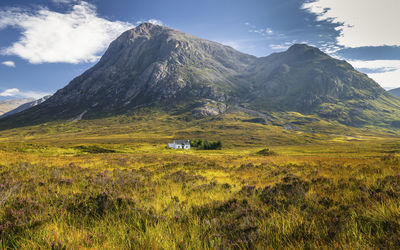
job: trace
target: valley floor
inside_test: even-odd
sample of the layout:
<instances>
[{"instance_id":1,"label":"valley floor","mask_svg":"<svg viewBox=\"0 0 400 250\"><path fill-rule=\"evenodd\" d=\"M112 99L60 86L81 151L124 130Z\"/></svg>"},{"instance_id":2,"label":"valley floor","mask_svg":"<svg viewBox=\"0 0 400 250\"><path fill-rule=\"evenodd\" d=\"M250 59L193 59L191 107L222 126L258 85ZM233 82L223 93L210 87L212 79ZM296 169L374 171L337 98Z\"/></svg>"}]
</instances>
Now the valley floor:
<instances>
[{"instance_id":1,"label":"valley floor","mask_svg":"<svg viewBox=\"0 0 400 250\"><path fill-rule=\"evenodd\" d=\"M165 149L165 144L170 138L145 136L139 132L128 135L96 137L89 134L72 137L45 133L41 137L37 128L25 130L1 132L0 145L0 248L7 249L15 248L20 249L45 248L52 249L103 248L110 249L175 249L310 248L314 249L327 248L398 248L400 241L400 156L400 144L395 137L332 137L328 140L307 142L306 135L298 134L298 142L290 144L277 142L267 145L274 155L260 155L256 153L265 148L254 136L253 144L245 144L240 140L237 147L225 143L223 150L209 151L194 150L186 151Z\"/></svg>"}]
</instances>

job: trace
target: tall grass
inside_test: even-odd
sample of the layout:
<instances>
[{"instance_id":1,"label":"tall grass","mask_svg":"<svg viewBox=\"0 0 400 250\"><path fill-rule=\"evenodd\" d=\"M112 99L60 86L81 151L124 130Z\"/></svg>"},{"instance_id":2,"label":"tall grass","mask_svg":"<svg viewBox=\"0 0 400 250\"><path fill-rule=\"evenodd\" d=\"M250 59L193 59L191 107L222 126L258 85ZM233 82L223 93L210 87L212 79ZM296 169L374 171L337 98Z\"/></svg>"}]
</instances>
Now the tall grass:
<instances>
[{"instance_id":1,"label":"tall grass","mask_svg":"<svg viewBox=\"0 0 400 250\"><path fill-rule=\"evenodd\" d=\"M270 156L260 156L255 153L260 150L256 148L250 154L232 155L228 149L217 154L196 151L188 153L173 153L160 149L152 154L132 153L96 153L52 156L39 153L0 152L0 246L5 249L10 248L103 248L118 249L141 248L176 249L291 248L336 248L340 247L357 248L395 248L400 242L400 209L398 201L400 195L399 160L397 155L378 154L372 149L365 155L377 155L364 157L355 154L351 157L281 155L283 151L292 149L274 148L278 155ZM310 146L309 152L315 151L315 146Z\"/></svg>"},{"instance_id":2,"label":"tall grass","mask_svg":"<svg viewBox=\"0 0 400 250\"><path fill-rule=\"evenodd\" d=\"M350 131L352 136L346 135L343 127L337 127L334 134L323 134L284 130L278 126L244 123L227 116L222 121L217 119L202 123L195 120L184 124L177 121L178 132L172 132L165 122L173 117L162 117L153 121L150 129L146 119L124 118L74 123L57 123L0 132L0 248L5 249L83 249L244 249L248 248L269 249L306 248L310 249L343 248L397 248L400 244L400 156L400 145L397 139L382 131L378 134L357 130ZM223 141L223 150L166 150L164 144L172 139L187 139L200 138ZM334 129L331 123L325 130Z\"/></svg>"}]
</instances>

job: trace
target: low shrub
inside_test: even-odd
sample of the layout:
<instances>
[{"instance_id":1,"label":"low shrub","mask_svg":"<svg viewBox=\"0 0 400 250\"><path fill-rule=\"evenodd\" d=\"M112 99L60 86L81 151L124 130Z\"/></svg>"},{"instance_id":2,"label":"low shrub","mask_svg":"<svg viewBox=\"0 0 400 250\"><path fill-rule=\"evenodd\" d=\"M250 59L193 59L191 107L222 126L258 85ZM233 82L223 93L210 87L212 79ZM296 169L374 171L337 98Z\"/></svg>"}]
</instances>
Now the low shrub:
<instances>
[{"instance_id":1,"label":"low shrub","mask_svg":"<svg viewBox=\"0 0 400 250\"><path fill-rule=\"evenodd\" d=\"M277 153L273 151L268 148L264 148L266 149L263 149L259 151L256 153L257 155L266 156L270 156L277 155Z\"/></svg>"},{"instance_id":2,"label":"low shrub","mask_svg":"<svg viewBox=\"0 0 400 250\"><path fill-rule=\"evenodd\" d=\"M40 215L44 209L43 206L36 201L34 201L29 198L21 198L11 203L5 210L0 223L0 236L4 236L11 233L17 233L26 229L34 227L41 224L43 220Z\"/></svg>"},{"instance_id":3,"label":"low shrub","mask_svg":"<svg viewBox=\"0 0 400 250\"><path fill-rule=\"evenodd\" d=\"M84 145L80 145L73 148L81 150L82 152L94 154L101 153L113 153L117 152L115 150L103 148L99 146L95 145L87 145L89 146Z\"/></svg>"},{"instance_id":4,"label":"low shrub","mask_svg":"<svg viewBox=\"0 0 400 250\"><path fill-rule=\"evenodd\" d=\"M218 150L222 149L222 142L220 141L214 141L210 142L206 140L199 139L195 139L190 141L191 147L193 147L202 150Z\"/></svg>"}]
</instances>

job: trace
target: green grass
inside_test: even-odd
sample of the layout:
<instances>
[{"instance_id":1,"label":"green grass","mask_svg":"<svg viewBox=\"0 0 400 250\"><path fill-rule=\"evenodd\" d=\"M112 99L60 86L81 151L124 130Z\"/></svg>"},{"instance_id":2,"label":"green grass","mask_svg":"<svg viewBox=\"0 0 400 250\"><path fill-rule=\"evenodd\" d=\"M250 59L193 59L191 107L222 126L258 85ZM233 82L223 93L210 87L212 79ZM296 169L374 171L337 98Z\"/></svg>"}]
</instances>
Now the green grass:
<instances>
[{"instance_id":1,"label":"green grass","mask_svg":"<svg viewBox=\"0 0 400 250\"><path fill-rule=\"evenodd\" d=\"M4 131L0 132L0 249L30 249L34 248L55 249L130 249L134 248L157 249L180 249L309 248L313 249L336 248L396 248L400 242L400 144L394 131L348 128L327 123L323 125L294 113L288 116L313 123L319 131L311 132L312 127L297 124L303 131L286 130L279 126L242 122L244 113L200 120L182 121L178 118L161 114L152 120L146 116L122 117L66 123L53 123ZM173 139L191 139L222 140L223 150L167 150L164 145Z\"/></svg>"}]
</instances>

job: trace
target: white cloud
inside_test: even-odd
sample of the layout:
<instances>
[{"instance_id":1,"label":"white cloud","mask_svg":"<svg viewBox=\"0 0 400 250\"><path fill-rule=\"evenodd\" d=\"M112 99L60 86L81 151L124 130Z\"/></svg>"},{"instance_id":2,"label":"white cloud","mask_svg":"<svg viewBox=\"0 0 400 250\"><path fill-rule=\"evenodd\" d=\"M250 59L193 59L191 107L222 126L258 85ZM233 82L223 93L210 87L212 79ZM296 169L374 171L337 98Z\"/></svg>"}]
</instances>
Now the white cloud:
<instances>
[{"instance_id":1,"label":"white cloud","mask_svg":"<svg viewBox=\"0 0 400 250\"><path fill-rule=\"evenodd\" d=\"M17 95L19 93L19 89L15 88L11 88L13 89L9 89L2 91L4 92L0 92L0 96L5 97L11 97Z\"/></svg>"},{"instance_id":2,"label":"white cloud","mask_svg":"<svg viewBox=\"0 0 400 250\"><path fill-rule=\"evenodd\" d=\"M340 31L340 35L337 39L338 44L347 47L378 46L388 45L389 46L400 46L400 32L398 32L400 21L400 17L399 13L400 7L400 1L398 0L320 0L314 0L314 1L303 4L302 8L316 15L318 20L331 22L339 25L336 29Z\"/></svg>"},{"instance_id":3,"label":"white cloud","mask_svg":"<svg viewBox=\"0 0 400 250\"><path fill-rule=\"evenodd\" d=\"M224 42L220 42L220 43L231 47L235 49L236 50L240 50L242 47L238 41L222 41Z\"/></svg>"},{"instance_id":4,"label":"white cloud","mask_svg":"<svg viewBox=\"0 0 400 250\"><path fill-rule=\"evenodd\" d=\"M273 30L270 28L256 28L258 27L248 22L245 22L244 25L250 27L248 28L252 28L247 31L251 33L256 33L264 36L266 35L270 35L274 34Z\"/></svg>"},{"instance_id":5,"label":"white cloud","mask_svg":"<svg viewBox=\"0 0 400 250\"><path fill-rule=\"evenodd\" d=\"M3 97L12 97L29 98L29 97L32 98L38 99L44 96L49 95L49 93L40 92L32 91L21 91L17 88L10 88L12 89L7 89L1 92L0 91L0 96Z\"/></svg>"},{"instance_id":6,"label":"white cloud","mask_svg":"<svg viewBox=\"0 0 400 250\"><path fill-rule=\"evenodd\" d=\"M11 61L3 61L1 64L8 67L16 67L15 62Z\"/></svg>"},{"instance_id":7,"label":"white cloud","mask_svg":"<svg viewBox=\"0 0 400 250\"><path fill-rule=\"evenodd\" d=\"M262 28L260 29L253 29L247 30L251 33L257 33L263 35L263 36L267 35L271 35L275 32L271 31L273 30L269 28Z\"/></svg>"},{"instance_id":8,"label":"white cloud","mask_svg":"<svg viewBox=\"0 0 400 250\"><path fill-rule=\"evenodd\" d=\"M251 28L256 28L256 26L248 22L246 22L243 24Z\"/></svg>"},{"instance_id":9,"label":"white cloud","mask_svg":"<svg viewBox=\"0 0 400 250\"><path fill-rule=\"evenodd\" d=\"M355 68L363 70L363 69L367 69L372 71L376 70L376 73L368 73L368 76L373 79L383 87L386 88L391 88L400 87L400 60L372 60L368 61L350 60L349 63L353 65Z\"/></svg>"},{"instance_id":10,"label":"white cloud","mask_svg":"<svg viewBox=\"0 0 400 250\"><path fill-rule=\"evenodd\" d=\"M293 45L297 43L300 43L296 40L291 40L293 41L287 41L283 43L279 44L273 44L269 45L270 49L274 50L278 50L283 51L281 50L286 50ZM307 42L301 42L302 43L306 43L307 45Z\"/></svg>"},{"instance_id":11,"label":"white cloud","mask_svg":"<svg viewBox=\"0 0 400 250\"><path fill-rule=\"evenodd\" d=\"M160 20L154 19L150 19L146 22L148 22L155 25L164 25L162 21Z\"/></svg>"},{"instance_id":12,"label":"white cloud","mask_svg":"<svg viewBox=\"0 0 400 250\"><path fill-rule=\"evenodd\" d=\"M78 1L76 0L53 0L51 1L57 4L70 4Z\"/></svg>"},{"instance_id":13,"label":"white cloud","mask_svg":"<svg viewBox=\"0 0 400 250\"><path fill-rule=\"evenodd\" d=\"M289 48L290 46L291 45L281 44L271 44L269 47L273 50L285 50Z\"/></svg>"},{"instance_id":14,"label":"white cloud","mask_svg":"<svg viewBox=\"0 0 400 250\"><path fill-rule=\"evenodd\" d=\"M164 24L161 20L155 19L148 19L150 20L142 21L138 21L137 20L136 25L139 25L143 23L151 23L151 24L163 26Z\"/></svg>"},{"instance_id":15,"label":"white cloud","mask_svg":"<svg viewBox=\"0 0 400 250\"><path fill-rule=\"evenodd\" d=\"M334 54L337 52L344 47L338 46L334 43L330 42L326 42L328 43L320 44L318 47L323 51L328 54L329 54L334 57L338 57Z\"/></svg>"},{"instance_id":16,"label":"white cloud","mask_svg":"<svg viewBox=\"0 0 400 250\"><path fill-rule=\"evenodd\" d=\"M397 32L400 21L400 15L398 14L400 7L400 0L381 0L377 1L367 0L314 0L314 1L303 4L302 8L316 15L318 21L326 21L339 25L335 29L341 33L337 39L337 46L333 45L327 46L324 50L329 53L334 53L343 47L353 48L367 46L400 46L400 32ZM368 61L349 61L354 67L362 71L366 71L368 75L383 87L387 88L400 87L400 60L372 60Z\"/></svg>"},{"instance_id":17,"label":"white cloud","mask_svg":"<svg viewBox=\"0 0 400 250\"><path fill-rule=\"evenodd\" d=\"M66 13L62 13L51 11L45 8L34 11L23 9L13 8L0 11L0 30L9 26L22 30L22 35L19 40L10 46L2 50L2 54L9 55L16 55L34 64L45 63L55 63L59 62L70 63L93 62L99 59L98 54L104 50L109 44L113 40L123 32L135 26L127 22L111 21L97 16L96 7L93 5L82 1L77 4L73 5L71 10ZM71 2L73 1L57 0L57 2Z\"/></svg>"}]
</instances>

